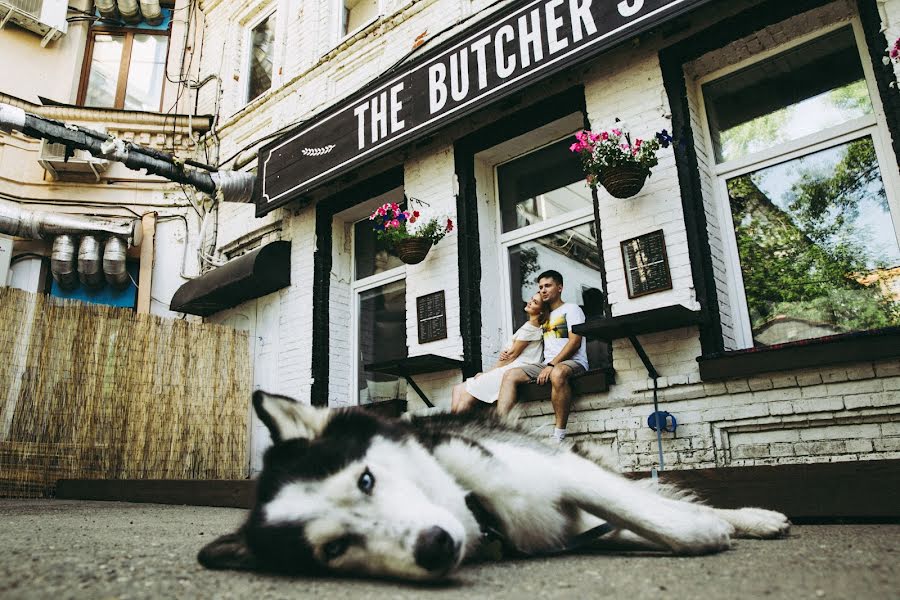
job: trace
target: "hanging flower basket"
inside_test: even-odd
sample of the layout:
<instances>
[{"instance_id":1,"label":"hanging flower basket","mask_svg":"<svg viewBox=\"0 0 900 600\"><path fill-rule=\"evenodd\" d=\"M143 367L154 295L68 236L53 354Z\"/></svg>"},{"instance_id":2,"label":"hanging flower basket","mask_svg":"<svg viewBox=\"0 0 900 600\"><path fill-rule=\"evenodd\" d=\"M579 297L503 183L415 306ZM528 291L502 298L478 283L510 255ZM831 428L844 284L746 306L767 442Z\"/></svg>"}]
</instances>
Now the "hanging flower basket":
<instances>
[{"instance_id":1,"label":"hanging flower basket","mask_svg":"<svg viewBox=\"0 0 900 600\"><path fill-rule=\"evenodd\" d=\"M613 197L622 199L632 197L639 193L643 186L648 174L647 170L636 164L622 164L616 166L604 168L599 172L598 177L599 182Z\"/></svg>"},{"instance_id":2,"label":"hanging flower basket","mask_svg":"<svg viewBox=\"0 0 900 600\"><path fill-rule=\"evenodd\" d=\"M571 151L580 155L588 184L593 188L601 184L614 198L628 198L637 194L642 188L652 169L658 164L657 151L670 145L672 138L665 129L648 139L634 139L617 118L615 128L597 133L585 130L575 133L576 142L569 147Z\"/></svg>"},{"instance_id":3,"label":"hanging flower basket","mask_svg":"<svg viewBox=\"0 0 900 600\"><path fill-rule=\"evenodd\" d=\"M403 207L397 203L385 203L373 211L369 218L378 238L392 247L397 257L406 264L417 264L423 261L432 247L441 241L454 227L452 220L448 216L433 217L426 220L418 210ZM426 204L420 200L404 198L407 204L414 202L418 205Z\"/></svg>"},{"instance_id":4,"label":"hanging flower basket","mask_svg":"<svg viewBox=\"0 0 900 600\"><path fill-rule=\"evenodd\" d=\"M418 264L424 260L431 248L433 244L430 239L419 237L408 237L396 241L394 244L394 250L398 258L406 264Z\"/></svg>"}]
</instances>

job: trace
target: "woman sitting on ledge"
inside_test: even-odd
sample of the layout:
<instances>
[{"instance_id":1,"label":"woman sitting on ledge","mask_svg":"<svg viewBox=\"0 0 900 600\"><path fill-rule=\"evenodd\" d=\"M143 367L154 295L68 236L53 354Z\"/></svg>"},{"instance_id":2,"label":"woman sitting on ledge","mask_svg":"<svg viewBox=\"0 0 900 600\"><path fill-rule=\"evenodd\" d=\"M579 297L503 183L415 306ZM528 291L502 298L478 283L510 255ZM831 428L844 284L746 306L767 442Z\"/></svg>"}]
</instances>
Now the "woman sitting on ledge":
<instances>
[{"instance_id":1,"label":"woman sitting on ledge","mask_svg":"<svg viewBox=\"0 0 900 600\"><path fill-rule=\"evenodd\" d=\"M542 325L549 317L549 307L542 298L540 293L536 293L524 307L529 320L521 326L512 337L508 346L500 355L500 359L491 370L477 375L453 387L451 408L452 412L457 413L472 409L480 402L492 404L497 400L503 375L508 369L523 364L539 364L543 362L543 338Z\"/></svg>"}]
</instances>

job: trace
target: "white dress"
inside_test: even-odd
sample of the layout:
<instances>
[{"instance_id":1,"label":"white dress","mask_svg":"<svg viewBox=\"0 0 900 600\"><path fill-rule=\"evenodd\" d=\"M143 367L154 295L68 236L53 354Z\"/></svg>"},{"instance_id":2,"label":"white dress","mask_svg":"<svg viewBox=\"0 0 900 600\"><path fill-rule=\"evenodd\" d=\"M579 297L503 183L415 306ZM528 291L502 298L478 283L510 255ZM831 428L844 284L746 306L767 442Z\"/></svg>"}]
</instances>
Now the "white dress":
<instances>
[{"instance_id":1,"label":"white dress","mask_svg":"<svg viewBox=\"0 0 900 600\"><path fill-rule=\"evenodd\" d=\"M503 374L508 370L523 364L539 364L543 362L543 332L541 328L526 322L512 337L506 349L510 349L515 341L524 341L529 342L519 356L510 363L466 380L465 384L467 392L476 398L487 403L492 403L497 400Z\"/></svg>"}]
</instances>

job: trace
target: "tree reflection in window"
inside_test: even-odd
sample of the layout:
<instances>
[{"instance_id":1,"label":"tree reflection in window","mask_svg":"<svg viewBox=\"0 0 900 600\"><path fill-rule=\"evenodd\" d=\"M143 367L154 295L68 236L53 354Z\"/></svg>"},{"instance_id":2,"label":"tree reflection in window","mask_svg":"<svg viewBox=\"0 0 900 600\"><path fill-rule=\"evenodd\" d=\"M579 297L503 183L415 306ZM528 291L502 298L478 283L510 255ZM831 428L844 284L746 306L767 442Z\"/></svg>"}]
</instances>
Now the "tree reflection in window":
<instances>
[{"instance_id":1,"label":"tree reflection in window","mask_svg":"<svg viewBox=\"0 0 900 600\"><path fill-rule=\"evenodd\" d=\"M900 324L900 294L893 291L900 277L900 253L872 140L867 137L728 180L727 185L754 341L757 346Z\"/></svg>"}]
</instances>

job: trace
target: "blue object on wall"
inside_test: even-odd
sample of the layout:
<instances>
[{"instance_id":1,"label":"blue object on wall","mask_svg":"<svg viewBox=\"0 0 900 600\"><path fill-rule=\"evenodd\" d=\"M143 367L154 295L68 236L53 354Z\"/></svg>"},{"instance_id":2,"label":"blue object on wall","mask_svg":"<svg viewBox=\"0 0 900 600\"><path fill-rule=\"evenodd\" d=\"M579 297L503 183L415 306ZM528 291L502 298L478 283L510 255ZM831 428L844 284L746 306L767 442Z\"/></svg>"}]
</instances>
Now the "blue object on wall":
<instances>
[{"instance_id":1,"label":"blue object on wall","mask_svg":"<svg viewBox=\"0 0 900 600\"><path fill-rule=\"evenodd\" d=\"M129 308L135 308L137 289L135 283L139 270L139 264L130 262L126 264L126 269L131 276L132 280L126 288L118 290L109 285L105 285L99 290L90 290L81 285L70 291L62 290L56 281L52 281L50 295L55 297L78 300L83 302Z\"/></svg>"},{"instance_id":2,"label":"blue object on wall","mask_svg":"<svg viewBox=\"0 0 900 600\"><path fill-rule=\"evenodd\" d=\"M666 411L657 411L650 414L647 423L650 428L655 431L657 430L657 423L660 423L661 427L660 426L661 431L670 432L674 433L677 427L677 421L674 415Z\"/></svg>"}]
</instances>

